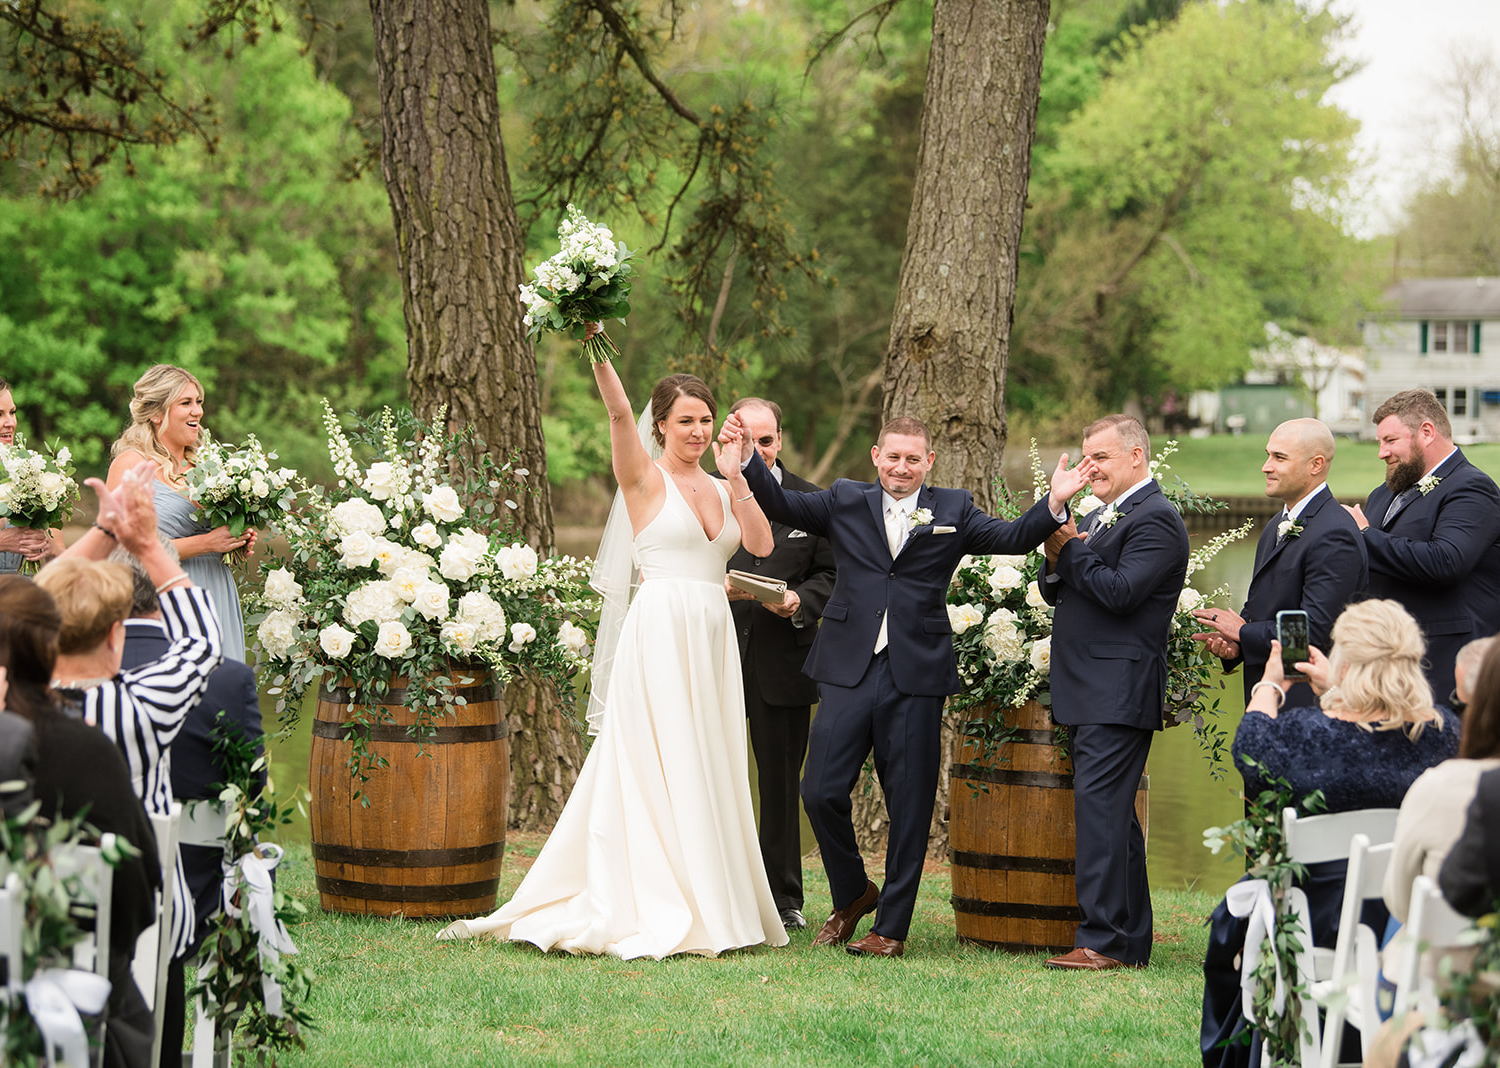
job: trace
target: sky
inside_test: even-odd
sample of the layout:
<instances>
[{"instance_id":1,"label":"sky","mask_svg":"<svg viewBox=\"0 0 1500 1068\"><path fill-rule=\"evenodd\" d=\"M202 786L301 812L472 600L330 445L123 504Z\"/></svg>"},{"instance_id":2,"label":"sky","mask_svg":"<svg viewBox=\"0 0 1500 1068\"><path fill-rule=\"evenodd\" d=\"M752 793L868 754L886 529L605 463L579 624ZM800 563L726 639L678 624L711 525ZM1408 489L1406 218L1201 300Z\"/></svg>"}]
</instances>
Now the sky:
<instances>
[{"instance_id":1,"label":"sky","mask_svg":"<svg viewBox=\"0 0 1500 1068\"><path fill-rule=\"evenodd\" d=\"M1334 0L1333 10L1355 17L1352 36L1343 47L1347 55L1365 62L1364 70L1334 88L1328 97L1362 123L1357 146L1367 161L1365 176L1372 186L1362 230L1366 233L1389 231L1405 194L1415 183L1432 152L1450 143L1453 126L1434 87L1455 47L1486 50L1500 64L1500 0Z\"/></svg>"}]
</instances>

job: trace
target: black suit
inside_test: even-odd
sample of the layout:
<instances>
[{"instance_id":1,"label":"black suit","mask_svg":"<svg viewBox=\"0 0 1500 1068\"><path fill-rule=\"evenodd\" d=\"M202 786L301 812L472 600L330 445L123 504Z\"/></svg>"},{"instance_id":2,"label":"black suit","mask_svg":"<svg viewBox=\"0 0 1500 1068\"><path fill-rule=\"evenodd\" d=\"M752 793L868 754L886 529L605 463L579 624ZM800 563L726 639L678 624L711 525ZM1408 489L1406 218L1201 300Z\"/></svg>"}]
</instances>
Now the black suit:
<instances>
[{"instance_id":1,"label":"black suit","mask_svg":"<svg viewBox=\"0 0 1500 1068\"><path fill-rule=\"evenodd\" d=\"M1146 871L1144 836L1134 809L1134 798L1155 731L1162 727L1167 677L1166 648L1190 553L1184 522L1152 480L1119 503L1113 524L1099 527L1087 540L1071 539L1062 546L1053 570L1058 580L1041 583L1044 598L1055 606L1050 677L1053 718L1067 727L1074 771L1076 846L1075 880L1081 917L1074 944L1132 965L1149 963L1152 937L1152 913Z\"/></svg>"},{"instance_id":2,"label":"black suit","mask_svg":"<svg viewBox=\"0 0 1500 1068\"><path fill-rule=\"evenodd\" d=\"M1427 675L1437 702L1446 702L1454 686L1454 661L1460 648L1474 638L1488 636L1500 629L1500 492L1491 478L1467 461L1458 449L1431 473L1441 481L1426 494L1416 492L1387 525L1383 518L1394 496L1384 483L1370 493L1364 509L1370 525L1364 532L1370 568L1369 595L1399 601L1420 625L1427 642Z\"/></svg>"},{"instance_id":3,"label":"black suit","mask_svg":"<svg viewBox=\"0 0 1500 1068\"><path fill-rule=\"evenodd\" d=\"M835 582L834 552L826 539L777 521L771 524L774 547L770 555L759 559L741 548L729 562L729 568L785 580L801 601L798 623L773 613L757 600L737 600L730 602L739 643L750 737L757 763L760 804L759 842L773 897L779 910L803 908L798 782L807 745L811 706L817 699L817 684L801 670L817 631L817 622ZM778 459L782 486L801 492L816 492L819 487L788 472Z\"/></svg>"},{"instance_id":4,"label":"black suit","mask_svg":"<svg viewBox=\"0 0 1500 1068\"><path fill-rule=\"evenodd\" d=\"M214 763L212 732L218 724L220 711L227 722L259 746L262 730L254 670L240 661L226 657L209 677L204 695L188 714L168 753L173 796L177 800L216 800L224 776ZM212 919L220 910L223 850L210 847L179 845L179 853L195 909L194 942L190 956L207 933ZM175 958L169 967L161 1062L163 1068L180 1064L185 1014L183 958ZM127 620L122 671L159 659L171 644L163 628L151 621Z\"/></svg>"},{"instance_id":5,"label":"black suit","mask_svg":"<svg viewBox=\"0 0 1500 1068\"><path fill-rule=\"evenodd\" d=\"M1326 654L1331 648L1331 626L1347 604L1364 598L1369 579L1367 552L1358 526L1325 485L1305 506L1298 520L1302 533L1278 540L1279 515L1268 523L1257 545L1253 575L1241 615L1246 621L1240 632L1241 660L1225 661L1226 671L1243 660L1243 684L1247 704L1253 684L1261 679L1276 632L1277 611L1300 609L1308 613L1310 644ZM1287 707L1303 707L1318 704L1309 684L1299 681L1288 691Z\"/></svg>"}]
</instances>

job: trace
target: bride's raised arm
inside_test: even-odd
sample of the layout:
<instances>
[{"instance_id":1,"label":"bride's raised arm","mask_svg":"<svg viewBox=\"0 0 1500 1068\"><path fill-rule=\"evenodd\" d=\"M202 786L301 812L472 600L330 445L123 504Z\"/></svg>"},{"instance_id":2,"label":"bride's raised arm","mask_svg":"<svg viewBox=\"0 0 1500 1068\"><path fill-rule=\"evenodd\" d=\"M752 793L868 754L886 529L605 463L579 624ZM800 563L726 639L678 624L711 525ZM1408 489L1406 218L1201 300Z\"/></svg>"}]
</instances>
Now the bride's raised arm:
<instances>
[{"instance_id":1,"label":"bride's raised arm","mask_svg":"<svg viewBox=\"0 0 1500 1068\"><path fill-rule=\"evenodd\" d=\"M636 427L636 420L623 386L611 362L603 361L592 365L595 379L609 416L612 463L613 471L618 483L628 496L637 494L647 487L652 461L641 442Z\"/></svg>"}]
</instances>

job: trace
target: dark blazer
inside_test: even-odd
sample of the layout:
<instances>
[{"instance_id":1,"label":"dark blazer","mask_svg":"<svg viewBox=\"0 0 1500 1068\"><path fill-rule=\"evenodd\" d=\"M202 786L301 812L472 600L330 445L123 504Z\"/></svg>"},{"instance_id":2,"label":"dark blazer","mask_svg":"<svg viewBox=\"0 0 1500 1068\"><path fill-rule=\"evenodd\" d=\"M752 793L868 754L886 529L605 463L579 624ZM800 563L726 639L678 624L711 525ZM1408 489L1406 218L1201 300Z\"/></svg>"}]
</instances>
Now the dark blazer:
<instances>
[{"instance_id":1,"label":"dark blazer","mask_svg":"<svg viewBox=\"0 0 1500 1068\"><path fill-rule=\"evenodd\" d=\"M888 646L892 678L898 690L906 695L947 696L961 688L945 601L948 584L961 558L967 554L1020 554L1035 548L1061 524L1051 514L1045 499L1013 522L993 517L976 508L969 491L921 486L915 507L931 510L933 522L911 528L899 555L893 561L886 537L880 484L839 479L829 489L802 493L779 486L757 454L746 466L747 481L768 518L829 539L838 573L803 671L817 681L848 688L857 685L868 668L883 618L889 613Z\"/></svg>"},{"instance_id":2,"label":"dark blazer","mask_svg":"<svg viewBox=\"0 0 1500 1068\"><path fill-rule=\"evenodd\" d=\"M1500 768L1480 775L1475 796L1469 807L1465 827L1441 866L1438 882L1443 896L1456 910L1465 915L1477 917L1492 911L1500 894Z\"/></svg>"},{"instance_id":3,"label":"dark blazer","mask_svg":"<svg viewBox=\"0 0 1500 1068\"><path fill-rule=\"evenodd\" d=\"M1301 533L1277 543L1278 516L1269 522L1257 545L1253 575L1241 615L1246 621L1240 636L1241 658L1224 662L1227 671L1244 662L1243 685L1247 703L1253 684L1261 679L1269 654L1271 641L1276 638L1276 612L1298 608L1308 613L1311 644L1326 654L1330 650L1332 624L1347 604L1364 598L1369 579L1368 558L1362 535L1353 519L1325 485L1307 505L1299 518ZM1289 690L1286 705L1292 707L1316 705L1317 699L1306 682L1299 682Z\"/></svg>"},{"instance_id":4,"label":"dark blazer","mask_svg":"<svg viewBox=\"0 0 1500 1068\"><path fill-rule=\"evenodd\" d=\"M1189 561L1189 540L1182 520L1154 480L1121 503L1116 521L1084 540L1072 539L1063 546L1053 570L1061 581L1040 583L1044 599L1055 606L1050 675L1053 720L1063 725L1114 724L1153 730L1162 728L1167 676L1167 641Z\"/></svg>"},{"instance_id":5,"label":"dark blazer","mask_svg":"<svg viewBox=\"0 0 1500 1068\"><path fill-rule=\"evenodd\" d=\"M817 699L817 684L800 670L817 633L817 622L833 588L835 576L834 553L827 539L774 520L771 525L775 545L770 555L759 559L742 548L730 559L727 567L785 580L801 601L801 626L772 612L758 601L739 600L730 602L743 664L754 664L762 695L768 704L793 707L812 705ZM778 459L783 487L800 492L818 492L817 486L787 471Z\"/></svg>"},{"instance_id":6,"label":"dark blazer","mask_svg":"<svg viewBox=\"0 0 1500 1068\"><path fill-rule=\"evenodd\" d=\"M0 710L0 812L7 818L17 817L33 800L38 756L36 734L30 721L22 716Z\"/></svg>"},{"instance_id":7,"label":"dark blazer","mask_svg":"<svg viewBox=\"0 0 1500 1068\"><path fill-rule=\"evenodd\" d=\"M1500 491L1493 480L1456 452L1433 472L1441 480L1429 493L1415 495L1386 526L1382 520L1394 495L1384 483L1369 494L1364 511L1371 524L1364 534L1369 560L1369 596L1398 600L1418 622L1427 641L1428 678L1438 702L1446 701L1454 685L1453 664L1459 649L1470 640L1500 631Z\"/></svg>"}]
</instances>

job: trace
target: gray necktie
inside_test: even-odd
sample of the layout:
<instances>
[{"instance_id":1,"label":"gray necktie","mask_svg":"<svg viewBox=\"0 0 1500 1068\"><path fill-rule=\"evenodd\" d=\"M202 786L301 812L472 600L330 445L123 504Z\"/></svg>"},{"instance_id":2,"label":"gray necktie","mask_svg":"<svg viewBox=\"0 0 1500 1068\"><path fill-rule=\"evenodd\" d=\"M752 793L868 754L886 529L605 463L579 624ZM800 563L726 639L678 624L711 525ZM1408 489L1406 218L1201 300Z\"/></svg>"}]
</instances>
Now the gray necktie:
<instances>
[{"instance_id":1,"label":"gray necktie","mask_svg":"<svg viewBox=\"0 0 1500 1068\"><path fill-rule=\"evenodd\" d=\"M1417 488L1413 485L1394 497L1386 512L1382 523L1383 527L1389 524L1392 520L1417 492Z\"/></svg>"}]
</instances>

